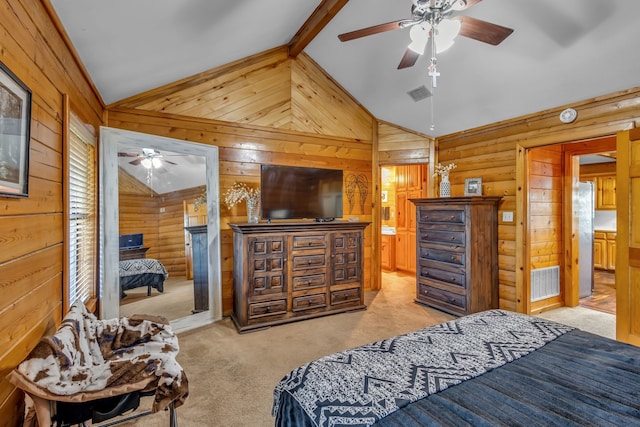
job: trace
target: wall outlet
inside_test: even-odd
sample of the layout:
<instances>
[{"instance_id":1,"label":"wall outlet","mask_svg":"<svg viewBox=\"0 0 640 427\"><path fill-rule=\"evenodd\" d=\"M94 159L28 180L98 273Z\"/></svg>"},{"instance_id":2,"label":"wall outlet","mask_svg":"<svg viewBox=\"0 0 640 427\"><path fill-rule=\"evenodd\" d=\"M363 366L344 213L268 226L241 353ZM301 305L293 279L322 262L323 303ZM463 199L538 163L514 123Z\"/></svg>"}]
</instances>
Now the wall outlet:
<instances>
[{"instance_id":1,"label":"wall outlet","mask_svg":"<svg viewBox=\"0 0 640 427\"><path fill-rule=\"evenodd\" d=\"M513 222L513 212L509 211L510 212L503 212L502 217L503 222Z\"/></svg>"},{"instance_id":2,"label":"wall outlet","mask_svg":"<svg viewBox=\"0 0 640 427\"><path fill-rule=\"evenodd\" d=\"M164 207L160 207L160 213L165 213L166 208Z\"/></svg>"}]
</instances>

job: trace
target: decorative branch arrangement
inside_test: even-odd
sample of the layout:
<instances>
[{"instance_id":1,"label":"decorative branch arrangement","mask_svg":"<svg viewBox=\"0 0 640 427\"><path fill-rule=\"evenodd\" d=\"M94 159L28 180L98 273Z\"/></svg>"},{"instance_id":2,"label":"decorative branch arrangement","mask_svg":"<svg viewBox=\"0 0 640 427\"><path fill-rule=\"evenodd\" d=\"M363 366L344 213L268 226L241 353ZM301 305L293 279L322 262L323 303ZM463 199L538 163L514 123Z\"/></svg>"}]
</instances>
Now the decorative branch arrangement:
<instances>
[{"instance_id":1,"label":"decorative branch arrangement","mask_svg":"<svg viewBox=\"0 0 640 427\"><path fill-rule=\"evenodd\" d=\"M248 205L251 204L257 204L260 200L260 189L255 187L251 187L244 183L238 183L234 182L232 186L225 192L224 197L224 201L228 208L231 208L242 201L242 200L246 200Z\"/></svg>"},{"instance_id":2,"label":"decorative branch arrangement","mask_svg":"<svg viewBox=\"0 0 640 427\"><path fill-rule=\"evenodd\" d=\"M454 163L451 163L445 166L441 165L443 164L438 163L435 167L435 171L434 176L438 175L442 177L442 176L449 175L449 174L451 170L456 168L458 166Z\"/></svg>"},{"instance_id":3,"label":"decorative branch arrangement","mask_svg":"<svg viewBox=\"0 0 640 427\"><path fill-rule=\"evenodd\" d=\"M368 195L368 181L366 177L362 174L354 175L356 174L347 174L346 193L349 204L349 214L353 213L352 212L355 199L356 190L358 191L360 198L360 203L361 213L364 214L364 207L367 195Z\"/></svg>"}]
</instances>

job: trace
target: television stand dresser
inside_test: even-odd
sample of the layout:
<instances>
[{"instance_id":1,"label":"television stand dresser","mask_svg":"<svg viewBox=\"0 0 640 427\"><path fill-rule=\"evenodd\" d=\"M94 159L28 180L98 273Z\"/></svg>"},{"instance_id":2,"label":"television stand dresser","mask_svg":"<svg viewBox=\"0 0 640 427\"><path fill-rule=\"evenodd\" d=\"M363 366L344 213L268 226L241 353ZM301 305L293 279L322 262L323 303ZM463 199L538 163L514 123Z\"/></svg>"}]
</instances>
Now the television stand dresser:
<instances>
[{"instance_id":1,"label":"television stand dresser","mask_svg":"<svg viewBox=\"0 0 640 427\"><path fill-rule=\"evenodd\" d=\"M498 307L498 207L501 197L479 196L419 199L410 199L416 206L416 253L416 301L455 315L465 315Z\"/></svg>"},{"instance_id":2,"label":"television stand dresser","mask_svg":"<svg viewBox=\"0 0 640 427\"><path fill-rule=\"evenodd\" d=\"M289 322L348 311L365 309L363 286L363 232L369 222L336 222L265 223L251 224L229 224L233 231L234 257L234 311L232 317L239 333Z\"/></svg>"}]
</instances>

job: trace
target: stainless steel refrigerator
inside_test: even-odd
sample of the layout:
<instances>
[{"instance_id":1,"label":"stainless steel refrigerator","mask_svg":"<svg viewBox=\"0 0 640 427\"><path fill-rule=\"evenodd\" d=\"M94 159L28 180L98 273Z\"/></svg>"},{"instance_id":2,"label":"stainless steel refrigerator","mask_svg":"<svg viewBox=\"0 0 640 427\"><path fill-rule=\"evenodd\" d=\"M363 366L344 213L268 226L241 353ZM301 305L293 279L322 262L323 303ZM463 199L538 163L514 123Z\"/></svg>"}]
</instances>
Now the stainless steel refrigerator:
<instances>
[{"instance_id":1,"label":"stainless steel refrigerator","mask_svg":"<svg viewBox=\"0 0 640 427\"><path fill-rule=\"evenodd\" d=\"M593 223L595 212L595 205L594 182L580 182L576 206L576 210L579 220L578 232L579 244L579 257L578 261L579 269L579 297L583 298L591 295L593 287L593 240L594 232Z\"/></svg>"}]
</instances>

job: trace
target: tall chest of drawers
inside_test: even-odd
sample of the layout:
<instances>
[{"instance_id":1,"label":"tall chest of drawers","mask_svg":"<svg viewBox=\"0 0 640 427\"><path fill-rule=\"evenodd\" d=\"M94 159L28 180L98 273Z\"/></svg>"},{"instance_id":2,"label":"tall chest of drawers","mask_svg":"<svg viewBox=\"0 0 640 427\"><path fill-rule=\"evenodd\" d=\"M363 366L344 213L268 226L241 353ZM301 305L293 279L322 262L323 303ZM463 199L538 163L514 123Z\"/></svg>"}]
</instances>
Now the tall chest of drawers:
<instances>
[{"instance_id":1,"label":"tall chest of drawers","mask_svg":"<svg viewBox=\"0 0 640 427\"><path fill-rule=\"evenodd\" d=\"M500 197L485 197L476 196L422 199L411 199L416 206L417 239L416 252L416 301L455 315L464 315L492 308L498 308L498 291L497 216Z\"/></svg>"},{"instance_id":2,"label":"tall chest of drawers","mask_svg":"<svg viewBox=\"0 0 640 427\"><path fill-rule=\"evenodd\" d=\"M364 309L363 274L363 231L369 222L335 222L321 223L289 223L229 224L234 232L234 311L232 318L238 330L242 332L283 323L347 311Z\"/></svg>"}]
</instances>

